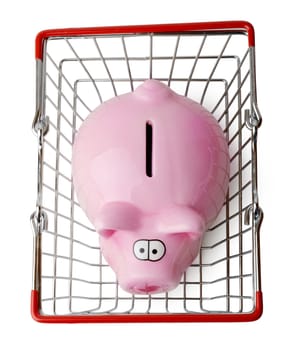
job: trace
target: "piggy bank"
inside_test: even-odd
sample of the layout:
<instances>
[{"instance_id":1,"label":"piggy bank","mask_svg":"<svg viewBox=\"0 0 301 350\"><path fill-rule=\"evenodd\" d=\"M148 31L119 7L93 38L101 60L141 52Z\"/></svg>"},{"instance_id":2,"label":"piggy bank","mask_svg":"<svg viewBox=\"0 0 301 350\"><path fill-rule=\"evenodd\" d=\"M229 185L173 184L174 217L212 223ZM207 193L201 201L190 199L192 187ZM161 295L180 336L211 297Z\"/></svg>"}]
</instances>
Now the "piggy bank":
<instances>
[{"instance_id":1,"label":"piggy bank","mask_svg":"<svg viewBox=\"0 0 301 350\"><path fill-rule=\"evenodd\" d=\"M72 160L73 183L79 203L98 233L102 254L115 272L120 286L127 292L149 294L169 291L178 285L184 272L198 255L203 235L206 230L216 217L224 203L229 181L229 159L228 146L222 131L214 117L204 108L197 103L174 92L164 84L155 80L147 80L133 92L121 95L105 102L93 111L82 124L75 138Z\"/></svg>"}]
</instances>

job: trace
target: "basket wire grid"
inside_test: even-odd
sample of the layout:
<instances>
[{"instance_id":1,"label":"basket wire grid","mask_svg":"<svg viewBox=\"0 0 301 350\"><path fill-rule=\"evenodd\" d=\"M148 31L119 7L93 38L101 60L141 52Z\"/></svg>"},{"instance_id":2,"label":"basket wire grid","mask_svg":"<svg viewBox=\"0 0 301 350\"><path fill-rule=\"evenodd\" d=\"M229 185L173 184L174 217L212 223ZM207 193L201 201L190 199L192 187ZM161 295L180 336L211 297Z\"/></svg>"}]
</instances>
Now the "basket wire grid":
<instances>
[{"instance_id":1,"label":"basket wire grid","mask_svg":"<svg viewBox=\"0 0 301 350\"><path fill-rule=\"evenodd\" d=\"M43 39L41 56L37 60L37 111L32 128L38 136L38 191L36 211L31 216L34 233L34 307L38 310L33 311L34 318L51 322L122 320L119 315L126 315L126 321L141 320L133 317L139 315L150 316L148 320L159 320L158 315L166 320L165 316L175 315L172 320L185 320L182 314L195 316L194 320L210 320L208 316L213 316L220 320L222 315L253 315L258 308L257 297L260 289L259 232L262 213L258 205L257 190L256 138L261 118L256 104L255 53L244 30L230 29L224 30L222 25L217 26L217 30L209 31L202 29L202 23L199 30L181 30L166 32L161 28L133 32L131 30L101 34L56 34ZM88 114L107 99L132 91L146 79L157 79L169 86L176 92L193 99L211 111L222 127L228 141L231 161L229 191L223 207L215 222L205 235L199 256L184 274L179 286L171 292L151 295L131 295L120 289L114 273L103 258L99 247L98 236L78 204L72 182L71 164L72 146L77 131Z\"/></svg>"}]
</instances>

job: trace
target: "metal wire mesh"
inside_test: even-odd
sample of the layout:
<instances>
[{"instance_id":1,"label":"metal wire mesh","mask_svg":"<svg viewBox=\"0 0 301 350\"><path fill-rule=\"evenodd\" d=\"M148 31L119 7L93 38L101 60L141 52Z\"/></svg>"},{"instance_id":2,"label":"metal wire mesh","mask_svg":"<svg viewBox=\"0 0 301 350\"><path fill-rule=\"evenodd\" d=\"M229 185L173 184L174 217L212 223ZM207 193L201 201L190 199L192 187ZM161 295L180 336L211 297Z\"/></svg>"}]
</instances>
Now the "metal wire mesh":
<instances>
[{"instance_id":1,"label":"metal wire mesh","mask_svg":"<svg viewBox=\"0 0 301 350\"><path fill-rule=\"evenodd\" d=\"M254 266L254 228L243 220L246 209L252 204L252 133L244 119L244 111L251 108L250 51L246 37L242 34L211 34L193 33L159 34L146 33L138 35L110 35L49 39L45 47L43 67L43 106L45 114L49 119L49 129L44 138L43 174L41 204L48 218L48 227L41 234L41 311L50 315L72 314L203 313L249 313L254 307L256 270ZM194 99L211 111L224 130L229 146L231 160L229 192L225 204L216 221L206 234L199 255L184 275L178 288L170 292L148 296L129 294L120 289L114 273L102 257L96 233L77 202L72 183L71 164L72 145L76 132L88 114L101 103L112 97L134 90L140 83L149 78L161 80L176 92Z\"/></svg>"}]
</instances>

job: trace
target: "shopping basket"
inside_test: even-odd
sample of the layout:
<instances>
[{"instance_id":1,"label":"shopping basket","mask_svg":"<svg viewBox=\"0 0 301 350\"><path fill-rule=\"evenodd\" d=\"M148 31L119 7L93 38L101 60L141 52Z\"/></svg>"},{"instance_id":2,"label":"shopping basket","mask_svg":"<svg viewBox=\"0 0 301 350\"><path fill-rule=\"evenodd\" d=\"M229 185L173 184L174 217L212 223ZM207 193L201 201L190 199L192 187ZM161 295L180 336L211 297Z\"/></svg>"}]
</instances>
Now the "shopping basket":
<instances>
[{"instance_id":1,"label":"shopping basket","mask_svg":"<svg viewBox=\"0 0 301 350\"><path fill-rule=\"evenodd\" d=\"M259 318L262 312L262 300L260 270L260 226L263 215L258 202L257 169L257 135L261 120L256 98L254 29L250 23L241 21L198 23L46 30L39 33L36 39L36 112L33 123L33 130L37 137L38 145L36 209L30 217L34 234L33 283L31 298L31 311L34 319L43 322L157 322L250 321ZM78 204L72 182L71 164L72 146L77 130L88 114L100 104L113 97L133 90L146 79L156 79L171 87L174 91L195 100L211 111L223 129L229 145L231 162L229 191L222 210L214 223L205 235L199 255L185 273L179 286L174 290L167 293L149 295L129 294L121 289L112 270L102 256L99 246L98 236Z\"/></svg>"}]
</instances>

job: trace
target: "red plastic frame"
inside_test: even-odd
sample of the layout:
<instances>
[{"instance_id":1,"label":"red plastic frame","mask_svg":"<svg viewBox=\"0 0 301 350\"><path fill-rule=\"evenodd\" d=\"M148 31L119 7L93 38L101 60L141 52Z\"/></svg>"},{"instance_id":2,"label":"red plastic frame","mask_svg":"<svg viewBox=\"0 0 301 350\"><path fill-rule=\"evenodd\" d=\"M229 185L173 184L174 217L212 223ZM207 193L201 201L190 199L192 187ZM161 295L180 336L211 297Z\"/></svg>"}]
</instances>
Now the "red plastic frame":
<instances>
[{"instance_id":1,"label":"red plastic frame","mask_svg":"<svg viewBox=\"0 0 301 350\"><path fill-rule=\"evenodd\" d=\"M250 47L255 46L255 35L253 26L249 22L243 21L223 21L219 22L184 23L168 24L142 25L101 27L79 28L57 29L53 29L42 31L36 36L35 56L38 60L43 58L43 45L45 40L52 37L61 37L84 36L108 34L118 34L153 33L163 33L198 31L230 31L245 32L248 36L248 42Z\"/></svg>"},{"instance_id":2,"label":"red plastic frame","mask_svg":"<svg viewBox=\"0 0 301 350\"><path fill-rule=\"evenodd\" d=\"M261 317L263 310L262 294L260 291L256 292L255 308L251 313L239 314L144 314L134 315L136 314L128 315L111 315L107 314L103 315L54 315L56 316L48 315L41 315L39 307L39 292L35 290L32 290L31 297L31 314L34 320L45 323L109 323L150 322L244 322L255 321Z\"/></svg>"},{"instance_id":3,"label":"red plastic frame","mask_svg":"<svg viewBox=\"0 0 301 350\"><path fill-rule=\"evenodd\" d=\"M263 310L262 291L257 291L255 297L255 306L253 311L249 313L235 314L153 314L111 315L107 314L103 315L43 315L40 311L40 300L39 291L32 289L31 296L31 315L35 321L47 323L90 323L113 322L117 323L130 322L239 322L254 321L261 317ZM80 28L54 29L41 31L36 37L35 54L36 59L43 59L43 49L45 40L52 37L65 37L113 34L158 33L164 33L198 31L226 32L231 31L243 32L247 34L249 47L255 46L255 35L253 26L249 22L243 21L224 21L222 22L214 22L170 24L140 25L125 26L103 27Z\"/></svg>"}]
</instances>

